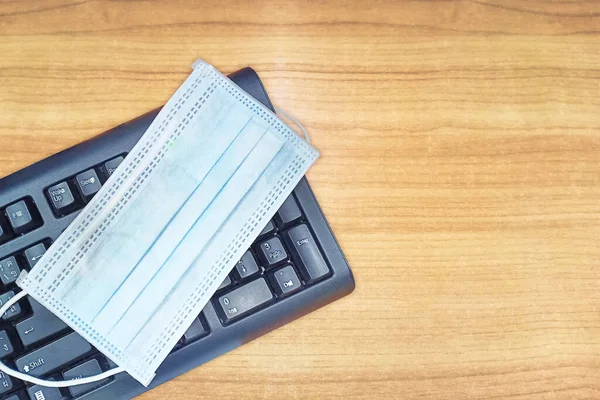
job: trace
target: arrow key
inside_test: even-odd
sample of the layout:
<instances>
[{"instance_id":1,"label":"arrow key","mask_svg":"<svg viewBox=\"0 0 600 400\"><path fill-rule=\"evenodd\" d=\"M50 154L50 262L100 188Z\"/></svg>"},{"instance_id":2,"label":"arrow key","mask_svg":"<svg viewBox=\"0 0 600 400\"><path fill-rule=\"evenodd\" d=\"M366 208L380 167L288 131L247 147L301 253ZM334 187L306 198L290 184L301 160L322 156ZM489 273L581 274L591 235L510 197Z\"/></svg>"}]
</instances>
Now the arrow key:
<instances>
[{"instance_id":1,"label":"arrow key","mask_svg":"<svg viewBox=\"0 0 600 400\"><path fill-rule=\"evenodd\" d=\"M272 267L285 261L289 258L285 248L282 243L279 237L275 236L261 243L258 249L259 256L262 260L264 266L268 268Z\"/></svg>"},{"instance_id":2,"label":"arrow key","mask_svg":"<svg viewBox=\"0 0 600 400\"><path fill-rule=\"evenodd\" d=\"M251 252L250 251L246 251L240 260L236 264L233 270L235 276L238 280L242 280L250 277L254 275L259 272L259 268Z\"/></svg>"},{"instance_id":3,"label":"arrow key","mask_svg":"<svg viewBox=\"0 0 600 400\"><path fill-rule=\"evenodd\" d=\"M21 308L18 302L14 303L2 316L2 320L7 320L15 317L21 314ZM0 306L4 305L7 302L15 295L14 291L10 291L0 295Z\"/></svg>"},{"instance_id":4,"label":"arrow key","mask_svg":"<svg viewBox=\"0 0 600 400\"><path fill-rule=\"evenodd\" d=\"M25 250L25 257L30 268L33 268L45 253L47 249L46 245L43 243L39 243Z\"/></svg>"},{"instance_id":5,"label":"arrow key","mask_svg":"<svg viewBox=\"0 0 600 400\"><path fill-rule=\"evenodd\" d=\"M6 285L13 283L16 281L20 273L20 269L18 264L14 256L12 256L0 261L0 278L3 284Z\"/></svg>"},{"instance_id":6,"label":"arrow key","mask_svg":"<svg viewBox=\"0 0 600 400\"><path fill-rule=\"evenodd\" d=\"M0 394L10 391L13 387L13 383L10 377L6 374L2 372L0 372Z\"/></svg>"},{"instance_id":7,"label":"arrow key","mask_svg":"<svg viewBox=\"0 0 600 400\"><path fill-rule=\"evenodd\" d=\"M1 330L3 331L0 331L0 358L3 358L8 356L12 354L14 350L13 346L7 333L5 330Z\"/></svg>"}]
</instances>

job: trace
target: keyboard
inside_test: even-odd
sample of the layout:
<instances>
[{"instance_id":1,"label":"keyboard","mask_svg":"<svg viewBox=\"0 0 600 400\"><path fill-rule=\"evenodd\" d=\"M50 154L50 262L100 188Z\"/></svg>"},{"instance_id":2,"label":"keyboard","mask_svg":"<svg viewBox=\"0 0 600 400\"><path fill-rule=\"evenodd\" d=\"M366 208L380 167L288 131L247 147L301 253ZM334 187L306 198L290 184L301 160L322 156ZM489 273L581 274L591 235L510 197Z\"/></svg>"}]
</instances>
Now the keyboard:
<instances>
[{"instance_id":1,"label":"keyboard","mask_svg":"<svg viewBox=\"0 0 600 400\"><path fill-rule=\"evenodd\" d=\"M303 179L240 260L161 366L148 389L123 372L101 382L61 389L30 385L0 372L0 400L129 399L289 322L350 293L354 288L354 280L348 265L305 178ZM85 142L63 151L0 180L0 305L20 291L15 282L21 270L30 270L112 174L157 115L155 110ZM0 317L0 358L6 364L36 376L51 379L74 379L98 374L116 366L59 319L30 297L25 297ZM251 68L245 68L229 76L240 87L272 110L272 105L257 74Z\"/></svg>"}]
</instances>

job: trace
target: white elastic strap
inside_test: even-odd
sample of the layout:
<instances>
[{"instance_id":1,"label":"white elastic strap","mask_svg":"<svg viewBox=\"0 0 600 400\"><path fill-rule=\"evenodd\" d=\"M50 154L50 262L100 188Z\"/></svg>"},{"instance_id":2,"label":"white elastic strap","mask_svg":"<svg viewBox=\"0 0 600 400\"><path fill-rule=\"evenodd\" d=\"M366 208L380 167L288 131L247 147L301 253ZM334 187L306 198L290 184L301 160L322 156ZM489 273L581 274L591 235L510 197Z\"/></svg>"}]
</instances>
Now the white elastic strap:
<instances>
[{"instance_id":1,"label":"white elastic strap","mask_svg":"<svg viewBox=\"0 0 600 400\"><path fill-rule=\"evenodd\" d=\"M300 128L303 133L306 142L310 144L310 139L309 135L307 131L301 123L295 118L291 115L279 108L275 108L276 112L286 117L287 118Z\"/></svg>"},{"instance_id":2,"label":"white elastic strap","mask_svg":"<svg viewBox=\"0 0 600 400\"><path fill-rule=\"evenodd\" d=\"M120 367L115 368L97 375L83 378L64 381L53 381L36 378L12 369L0 362L0 371L19 379L38 385L48 387L59 388L92 383L100 381L124 371L124 369ZM0 316L2 315L12 306L18 301L27 295L26 291L21 291L0 307Z\"/></svg>"}]
</instances>

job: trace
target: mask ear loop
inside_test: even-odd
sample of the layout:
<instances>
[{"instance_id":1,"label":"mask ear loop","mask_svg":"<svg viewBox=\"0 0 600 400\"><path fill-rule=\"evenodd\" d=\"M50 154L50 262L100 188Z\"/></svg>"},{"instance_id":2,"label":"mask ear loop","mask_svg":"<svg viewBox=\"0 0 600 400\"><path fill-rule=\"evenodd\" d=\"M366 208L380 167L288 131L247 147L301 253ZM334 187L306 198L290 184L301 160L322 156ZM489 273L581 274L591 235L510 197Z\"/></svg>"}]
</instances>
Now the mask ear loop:
<instances>
[{"instance_id":1,"label":"mask ear loop","mask_svg":"<svg viewBox=\"0 0 600 400\"><path fill-rule=\"evenodd\" d=\"M310 139L309 135L307 131L301 123L294 117L283 110L279 108L275 108L277 114L280 114L284 116L295 124L303 133L305 141L310 144Z\"/></svg>"},{"instance_id":2,"label":"mask ear loop","mask_svg":"<svg viewBox=\"0 0 600 400\"><path fill-rule=\"evenodd\" d=\"M46 387L61 388L92 383L100 381L124 371L124 369L120 367L115 368L93 376L78 379L63 381L51 381L37 378L12 369L0 361L0 370L8 375L12 376L21 380ZM21 291L0 307L0 316L3 314L18 301L27 295L26 291Z\"/></svg>"}]
</instances>

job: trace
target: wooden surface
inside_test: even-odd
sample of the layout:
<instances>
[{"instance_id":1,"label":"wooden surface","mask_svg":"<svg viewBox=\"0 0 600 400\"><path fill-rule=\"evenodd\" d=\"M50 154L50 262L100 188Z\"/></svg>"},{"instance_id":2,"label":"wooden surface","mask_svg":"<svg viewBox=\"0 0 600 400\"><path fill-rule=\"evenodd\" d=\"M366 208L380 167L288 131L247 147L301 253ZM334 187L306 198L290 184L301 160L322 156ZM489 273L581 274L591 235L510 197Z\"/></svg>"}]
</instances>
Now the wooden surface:
<instances>
[{"instance_id":1,"label":"wooden surface","mask_svg":"<svg viewBox=\"0 0 600 400\"><path fill-rule=\"evenodd\" d=\"M275 104L297 116L306 125L323 156L308 174L311 184L352 267L357 283L355 293L140 396L141 400L222 398L227 399L283 398L338 399L356 398L511 399L600 398L600 3L595 1L502 0L444 1L241 1L233 2L59 1L0 2L0 172L3 176L164 103L186 76L192 61L200 56L227 73L248 65L256 68Z\"/></svg>"}]
</instances>

